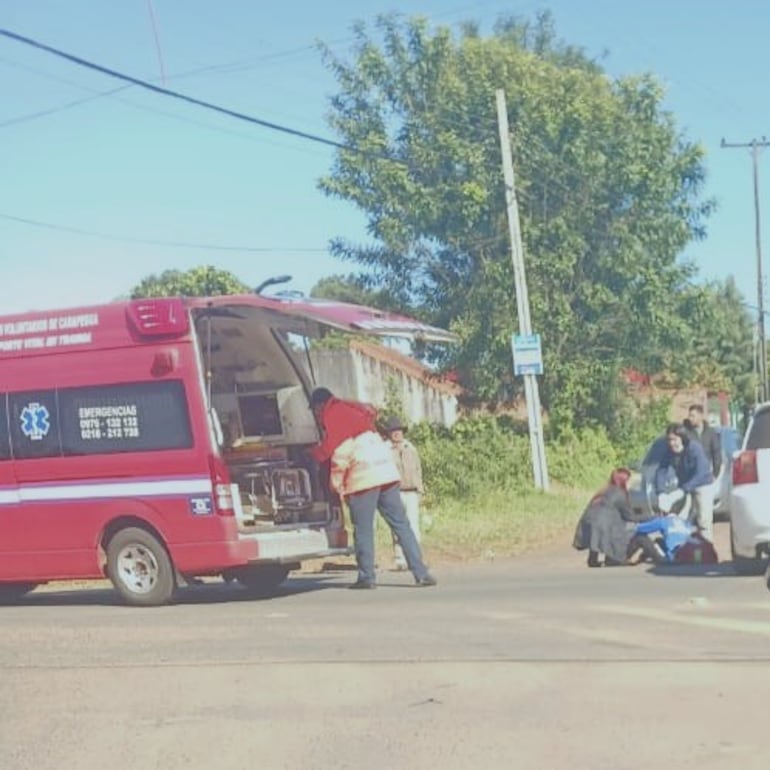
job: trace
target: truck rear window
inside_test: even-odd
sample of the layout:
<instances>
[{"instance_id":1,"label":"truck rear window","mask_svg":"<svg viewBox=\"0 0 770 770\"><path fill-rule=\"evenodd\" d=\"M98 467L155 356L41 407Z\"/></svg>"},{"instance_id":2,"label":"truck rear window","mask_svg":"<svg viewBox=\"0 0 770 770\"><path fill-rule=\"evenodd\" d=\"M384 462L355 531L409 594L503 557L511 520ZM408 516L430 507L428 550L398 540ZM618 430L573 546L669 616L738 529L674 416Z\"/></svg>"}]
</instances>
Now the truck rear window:
<instances>
[{"instance_id":1,"label":"truck rear window","mask_svg":"<svg viewBox=\"0 0 770 770\"><path fill-rule=\"evenodd\" d=\"M747 439L746 449L750 450L765 449L770 448L770 410L762 410L755 413Z\"/></svg>"},{"instance_id":2,"label":"truck rear window","mask_svg":"<svg viewBox=\"0 0 770 770\"><path fill-rule=\"evenodd\" d=\"M84 387L10 394L8 398L9 425L13 457L21 459L40 457L104 454L189 448L193 442L187 403L182 381L161 381Z\"/></svg>"}]
</instances>

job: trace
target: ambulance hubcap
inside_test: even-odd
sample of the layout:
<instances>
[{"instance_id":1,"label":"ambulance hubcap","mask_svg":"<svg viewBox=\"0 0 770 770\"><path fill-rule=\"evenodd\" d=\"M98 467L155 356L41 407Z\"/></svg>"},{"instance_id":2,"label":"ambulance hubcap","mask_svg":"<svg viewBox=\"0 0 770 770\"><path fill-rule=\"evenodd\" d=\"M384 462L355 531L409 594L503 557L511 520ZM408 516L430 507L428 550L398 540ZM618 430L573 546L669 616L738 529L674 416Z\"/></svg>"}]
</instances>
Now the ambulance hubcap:
<instances>
[{"instance_id":1,"label":"ambulance hubcap","mask_svg":"<svg viewBox=\"0 0 770 770\"><path fill-rule=\"evenodd\" d=\"M135 544L124 547L120 552L117 560L118 574L121 580L132 592L145 594L151 591L158 579L160 570L154 555L145 547L141 545Z\"/></svg>"}]
</instances>

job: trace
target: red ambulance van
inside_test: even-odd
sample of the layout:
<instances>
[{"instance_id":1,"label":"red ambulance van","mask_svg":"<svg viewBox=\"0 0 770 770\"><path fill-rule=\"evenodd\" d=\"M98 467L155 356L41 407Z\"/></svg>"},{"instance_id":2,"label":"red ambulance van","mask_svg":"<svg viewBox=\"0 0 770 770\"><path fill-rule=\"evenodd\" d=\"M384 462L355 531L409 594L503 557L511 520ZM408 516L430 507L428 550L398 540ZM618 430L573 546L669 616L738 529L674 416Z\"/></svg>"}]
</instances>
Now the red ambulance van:
<instances>
[{"instance_id":1,"label":"red ambulance van","mask_svg":"<svg viewBox=\"0 0 770 770\"><path fill-rule=\"evenodd\" d=\"M16 598L45 581L108 577L126 602L140 606L168 603L178 586L196 576L221 575L262 591L276 586L304 559L349 552L340 505L329 498L322 474L305 452L320 436L307 398L315 380L307 341L327 327L438 340L450 340L452 335L406 318L342 303L245 295L207 298L137 300L85 308L0 317L0 600Z\"/></svg>"}]
</instances>

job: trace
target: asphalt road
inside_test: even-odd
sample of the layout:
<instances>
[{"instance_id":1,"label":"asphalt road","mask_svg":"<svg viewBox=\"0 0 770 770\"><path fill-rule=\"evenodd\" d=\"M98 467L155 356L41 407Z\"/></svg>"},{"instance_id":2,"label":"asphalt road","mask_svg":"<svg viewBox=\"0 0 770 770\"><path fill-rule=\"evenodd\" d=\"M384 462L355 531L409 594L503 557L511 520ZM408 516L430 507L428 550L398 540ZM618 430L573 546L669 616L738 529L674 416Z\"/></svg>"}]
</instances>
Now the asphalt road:
<instances>
[{"instance_id":1,"label":"asphalt road","mask_svg":"<svg viewBox=\"0 0 770 770\"><path fill-rule=\"evenodd\" d=\"M709 567L585 569L583 557L565 548L501 563L434 568L441 585L434 589L414 589L409 574L384 572L377 591L347 591L355 575L345 571L293 577L274 599L250 600L238 588L215 584L186 590L174 606L146 610L119 606L112 591L34 592L22 605L0 608L0 769L13 770L201 768L240 770L258 765L264 768L413 768L628 769L663 764L675 768L765 768L767 751L765 702L770 680L770 595L762 579L733 576L728 563Z\"/></svg>"}]
</instances>

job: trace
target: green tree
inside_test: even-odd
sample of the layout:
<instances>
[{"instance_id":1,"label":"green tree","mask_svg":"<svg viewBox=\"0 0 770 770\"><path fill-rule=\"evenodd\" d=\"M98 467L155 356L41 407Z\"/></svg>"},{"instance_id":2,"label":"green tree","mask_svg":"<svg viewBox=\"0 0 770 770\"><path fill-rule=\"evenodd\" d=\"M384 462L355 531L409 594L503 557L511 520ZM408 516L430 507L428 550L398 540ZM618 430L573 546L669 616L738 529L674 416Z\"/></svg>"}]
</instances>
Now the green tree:
<instances>
[{"instance_id":1,"label":"green tree","mask_svg":"<svg viewBox=\"0 0 770 770\"><path fill-rule=\"evenodd\" d=\"M682 296L682 316L692 335L688 345L680 351L672 368L683 383L701 385L712 391L727 391L742 407L754 404L757 379L754 364L754 325L745 301L731 276L727 279L692 288Z\"/></svg>"},{"instance_id":2,"label":"green tree","mask_svg":"<svg viewBox=\"0 0 770 770\"><path fill-rule=\"evenodd\" d=\"M165 271L158 275L150 275L146 277L130 291L131 298L182 296L212 296L245 293L249 292L250 288L229 271L218 269L212 266L199 266L186 271L182 271L171 269Z\"/></svg>"},{"instance_id":3,"label":"green tree","mask_svg":"<svg viewBox=\"0 0 770 770\"><path fill-rule=\"evenodd\" d=\"M321 278L311 289L310 297L319 298L364 305L371 305L378 296L368 288L362 278L353 274L344 275L336 274Z\"/></svg>"},{"instance_id":4,"label":"green tree","mask_svg":"<svg viewBox=\"0 0 770 770\"><path fill-rule=\"evenodd\" d=\"M366 275L355 274L341 275L337 274L321 278L310 291L310 297L333 300L372 307L384 310L399 312L406 310L401 302L388 291L387 287L373 289L370 280Z\"/></svg>"},{"instance_id":5,"label":"green tree","mask_svg":"<svg viewBox=\"0 0 770 770\"><path fill-rule=\"evenodd\" d=\"M340 87L331 104L330 124L345 143L357 149L339 149L331 173L318 183L326 194L352 202L366 213L374 246L360 247L339 238L333 245L335 255L361 265L406 308L438 324L450 325L461 337L455 361L464 382L488 401L509 395L520 386L512 377L509 339L517 327L495 104L495 89L506 90L533 324L543 337L546 371L542 398L556 424L608 423L622 395L617 374L628 365L654 371L669 350L685 345L691 334L679 313L679 295L689 284L694 268L676 259L686 244L699 236L712 204L699 198L704 175L701 148L685 139L661 104L664 91L650 75L612 80L578 48L557 41L550 16L541 14L532 24L505 19L488 38L468 24L457 38L444 26L431 31L425 20L379 17L371 34L363 23L356 25L350 60L342 59L326 47L323 54Z\"/></svg>"}]
</instances>

